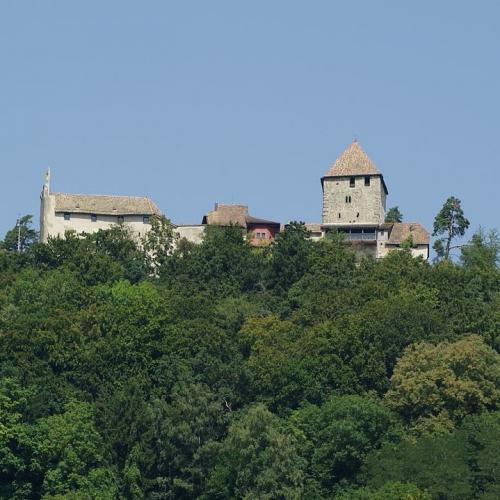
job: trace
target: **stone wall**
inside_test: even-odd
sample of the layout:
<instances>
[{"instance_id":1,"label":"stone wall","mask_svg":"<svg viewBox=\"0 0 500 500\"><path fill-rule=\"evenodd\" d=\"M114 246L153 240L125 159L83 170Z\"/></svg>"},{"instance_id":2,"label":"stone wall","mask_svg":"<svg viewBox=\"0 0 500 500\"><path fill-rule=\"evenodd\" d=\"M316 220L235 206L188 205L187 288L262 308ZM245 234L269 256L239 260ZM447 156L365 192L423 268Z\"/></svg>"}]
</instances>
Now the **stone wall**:
<instances>
[{"instance_id":1,"label":"stone wall","mask_svg":"<svg viewBox=\"0 0 500 500\"><path fill-rule=\"evenodd\" d=\"M196 244L200 244L203 240L205 229L206 226L202 225L180 225L176 227L175 232L178 234L179 238L184 238L189 241Z\"/></svg>"},{"instance_id":2,"label":"stone wall","mask_svg":"<svg viewBox=\"0 0 500 500\"><path fill-rule=\"evenodd\" d=\"M426 260L429 258L429 246L421 244L410 248L411 255L414 257L421 257ZM402 246L389 244L385 244L379 248L378 258L382 258L386 256L393 251L400 251Z\"/></svg>"},{"instance_id":3,"label":"stone wall","mask_svg":"<svg viewBox=\"0 0 500 500\"><path fill-rule=\"evenodd\" d=\"M323 224L330 224L349 225L353 224L365 225L380 224L384 222L385 214L385 193L382 181L380 176L370 176L370 186L365 186L365 176L355 176L355 187L350 187L350 177L343 177L325 178L323 182Z\"/></svg>"}]
</instances>

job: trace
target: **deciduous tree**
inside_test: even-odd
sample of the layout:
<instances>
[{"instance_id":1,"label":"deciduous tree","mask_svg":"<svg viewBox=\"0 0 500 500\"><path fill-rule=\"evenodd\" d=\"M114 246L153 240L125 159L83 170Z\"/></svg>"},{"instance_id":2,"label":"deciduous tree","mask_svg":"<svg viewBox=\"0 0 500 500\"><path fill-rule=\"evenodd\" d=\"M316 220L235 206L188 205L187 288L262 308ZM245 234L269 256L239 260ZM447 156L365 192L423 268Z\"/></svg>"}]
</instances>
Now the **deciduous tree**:
<instances>
[{"instance_id":1,"label":"deciduous tree","mask_svg":"<svg viewBox=\"0 0 500 500\"><path fill-rule=\"evenodd\" d=\"M303 498L304 484L303 463L296 449L295 439L283 430L279 420L262 405L256 405L251 407L237 420L232 423L219 453L216 464L210 476L207 492L203 498L218 499L238 498L251 499L257 498L270 500L279 498L298 499Z\"/></svg>"},{"instance_id":2,"label":"deciduous tree","mask_svg":"<svg viewBox=\"0 0 500 500\"><path fill-rule=\"evenodd\" d=\"M470 241L465 245L461 247L461 251L460 260L464 268L476 271L484 271L494 273L498 270L498 266L500 254L500 237L497 231L492 230L487 233L480 228L472 237Z\"/></svg>"},{"instance_id":3,"label":"deciduous tree","mask_svg":"<svg viewBox=\"0 0 500 500\"><path fill-rule=\"evenodd\" d=\"M379 401L365 396L333 396L321 406L307 405L293 413L289 419L289 425L299 439L300 451L309 463L308 471L312 478L320 484L326 494L336 488L343 482L354 480L369 452L378 448L391 432L396 420L387 408Z\"/></svg>"},{"instance_id":4,"label":"deciduous tree","mask_svg":"<svg viewBox=\"0 0 500 500\"><path fill-rule=\"evenodd\" d=\"M471 335L452 343L444 342L435 345L427 343L418 343L409 347L398 361L391 380L391 386L385 397L388 405L402 416L408 424L418 432L446 431L451 429L467 415L479 413L483 411L496 409L500 403L500 355L485 344L480 336Z\"/></svg>"}]
</instances>

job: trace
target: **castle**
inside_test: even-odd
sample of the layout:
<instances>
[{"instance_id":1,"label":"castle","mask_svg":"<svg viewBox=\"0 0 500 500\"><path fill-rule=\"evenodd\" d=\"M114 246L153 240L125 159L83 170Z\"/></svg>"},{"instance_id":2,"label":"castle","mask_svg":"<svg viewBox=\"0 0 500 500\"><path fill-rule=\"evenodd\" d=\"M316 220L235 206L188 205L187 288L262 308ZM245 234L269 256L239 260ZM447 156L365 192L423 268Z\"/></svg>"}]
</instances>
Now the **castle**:
<instances>
[{"instance_id":1,"label":"castle","mask_svg":"<svg viewBox=\"0 0 500 500\"><path fill-rule=\"evenodd\" d=\"M378 258L384 257L388 252L407 244L414 256L420 255L427 260L429 256L429 234L420 223L386 223L385 218L388 190L382 174L355 140L336 160L321 179L323 194L323 205L321 231L323 236L328 232L334 230L345 234L345 239L353 245L357 253Z\"/></svg>"},{"instance_id":2,"label":"castle","mask_svg":"<svg viewBox=\"0 0 500 500\"><path fill-rule=\"evenodd\" d=\"M415 256L429 257L429 234L420 223L385 222L387 187L382 174L362 149L358 142L354 141L336 160L321 179L323 198L321 223L306 224L312 240L322 239L331 231L342 233L347 244L351 245L358 256L384 257L390 251L407 246ZM141 237L150 229L150 218L162 213L155 203L146 197L141 197L52 193L50 189L50 175L48 171L41 195L40 224L40 239L45 243L49 237L63 236L67 230L89 233L121 223L127 224L134 235ZM200 224L174 226L179 236L195 243L201 243L206 225L217 225L222 226L237 225L246 229L248 240L253 247L271 244L283 226L278 222L251 216L247 206L230 204L216 204L214 209L203 216Z\"/></svg>"}]
</instances>

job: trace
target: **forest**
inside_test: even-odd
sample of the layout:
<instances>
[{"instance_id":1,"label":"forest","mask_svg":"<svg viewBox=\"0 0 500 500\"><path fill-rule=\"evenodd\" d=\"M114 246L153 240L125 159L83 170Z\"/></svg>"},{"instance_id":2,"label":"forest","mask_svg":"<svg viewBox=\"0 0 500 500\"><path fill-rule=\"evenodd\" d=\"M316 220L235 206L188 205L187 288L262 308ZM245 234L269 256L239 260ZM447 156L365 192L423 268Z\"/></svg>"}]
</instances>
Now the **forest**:
<instances>
[{"instance_id":1,"label":"forest","mask_svg":"<svg viewBox=\"0 0 500 500\"><path fill-rule=\"evenodd\" d=\"M251 248L239 227L208 227L202 245L176 240L171 223L163 218L152 220L152 230L138 243L122 225L87 235L67 233L65 238L51 238L46 244L38 243L28 215L0 244L0 498L11 499L387 499L500 499L500 327L499 239L494 231L478 231L451 256L450 238L437 246L434 261L413 258L406 247L381 260L358 260L338 234L313 243L303 223L289 223L269 248Z\"/></svg>"}]
</instances>

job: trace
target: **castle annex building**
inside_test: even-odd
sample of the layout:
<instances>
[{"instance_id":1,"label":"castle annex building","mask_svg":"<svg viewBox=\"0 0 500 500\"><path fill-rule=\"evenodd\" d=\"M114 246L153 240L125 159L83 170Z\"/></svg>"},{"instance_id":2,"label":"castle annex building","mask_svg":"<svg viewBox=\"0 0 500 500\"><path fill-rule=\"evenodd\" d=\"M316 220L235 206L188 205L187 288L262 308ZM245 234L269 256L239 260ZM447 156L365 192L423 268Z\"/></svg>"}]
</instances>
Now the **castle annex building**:
<instances>
[{"instance_id":1,"label":"castle annex building","mask_svg":"<svg viewBox=\"0 0 500 500\"><path fill-rule=\"evenodd\" d=\"M335 161L321 179L323 194L323 204L321 230L322 235L333 230L344 233L346 240L352 244L357 252L377 258L385 256L388 251L396 249L406 242L410 246L413 256L420 255L426 259L429 255L429 234L420 223L385 223L386 201L388 190L382 174L365 153L358 142L354 141Z\"/></svg>"},{"instance_id":2,"label":"castle annex building","mask_svg":"<svg viewBox=\"0 0 500 500\"><path fill-rule=\"evenodd\" d=\"M362 149L358 142L354 141L335 161L321 179L323 199L321 223L307 224L311 239L316 240L323 238L331 231L343 233L346 243L352 246L358 256L384 257L388 252L405 246L410 248L413 255L427 259L429 255L429 234L422 225L416 222L385 223L387 187L382 174ZM69 230L88 233L110 228L114 224L127 224L135 236L142 237L150 228L150 217L163 214L151 199L144 197L51 193L50 188L50 173L48 172L41 196L40 223L40 240L46 242L49 237L62 236ZM214 209L202 217L201 224L178 225L175 230L179 236L195 243L201 243L206 226L211 225L227 226L236 225L246 229L248 242L254 246L268 245L273 242L277 234L283 226L278 222L251 216L246 205L216 203Z\"/></svg>"},{"instance_id":3,"label":"castle annex building","mask_svg":"<svg viewBox=\"0 0 500 500\"><path fill-rule=\"evenodd\" d=\"M40 224L40 240L45 243L49 237L63 236L68 231L92 233L100 229L107 229L116 224L127 224L133 233L141 238L150 228L150 217L154 215L161 215L161 210L148 197L73 194L61 193L51 193L50 188L50 171L46 176L46 180L41 193Z\"/></svg>"}]
</instances>

